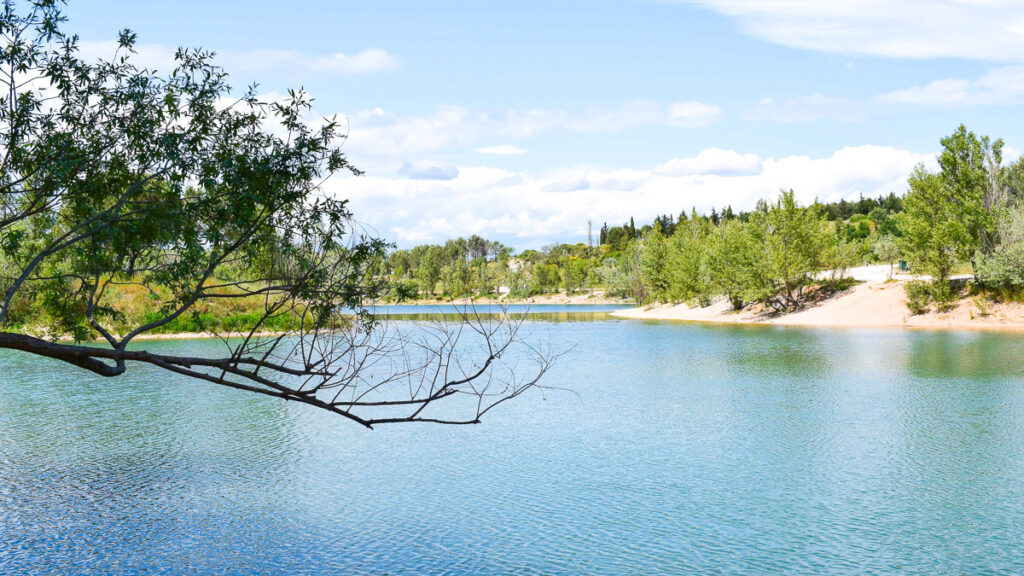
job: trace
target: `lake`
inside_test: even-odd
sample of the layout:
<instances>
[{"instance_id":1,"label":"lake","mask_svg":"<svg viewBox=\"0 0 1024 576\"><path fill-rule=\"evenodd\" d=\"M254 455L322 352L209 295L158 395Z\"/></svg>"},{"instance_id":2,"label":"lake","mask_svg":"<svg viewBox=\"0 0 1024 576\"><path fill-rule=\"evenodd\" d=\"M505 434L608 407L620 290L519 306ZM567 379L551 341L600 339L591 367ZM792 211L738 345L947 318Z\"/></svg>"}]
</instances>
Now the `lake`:
<instances>
[{"instance_id":1,"label":"lake","mask_svg":"<svg viewBox=\"0 0 1024 576\"><path fill-rule=\"evenodd\" d=\"M573 392L537 390L495 410L478 426L399 425L370 431L319 410L187 380L146 366L134 366L128 377L104 379L21 354L0 352L0 574L48 574L799 574L1003 574L1024 572L1024 336L991 333L839 330L693 325L615 320L594 309L577 322L539 318L524 325L531 338L576 345L544 382ZM164 351L200 351L213 341L147 342Z\"/></svg>"}]
</instances>

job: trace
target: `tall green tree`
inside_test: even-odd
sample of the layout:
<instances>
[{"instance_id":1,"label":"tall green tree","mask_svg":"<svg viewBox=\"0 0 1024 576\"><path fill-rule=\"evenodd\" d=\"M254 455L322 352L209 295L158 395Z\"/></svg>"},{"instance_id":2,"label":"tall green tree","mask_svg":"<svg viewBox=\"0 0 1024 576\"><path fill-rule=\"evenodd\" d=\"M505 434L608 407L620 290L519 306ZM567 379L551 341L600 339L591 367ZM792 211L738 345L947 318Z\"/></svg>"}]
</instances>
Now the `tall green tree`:
<instances>
[{"instance_id":1,"label":"tall green tree","mask_svg":"<svg viewBox=\"0 0 1024 576\"><path fill-rule=\"evenodd\" d=\"M715 229L709 240L707 258L709 279L714 291L727 297L735 310L741 310L749 297L756 297L750 287L757 286L758 272L762 260L756 236L751 233L751 226L738 220L728 220Z\"/></svg>"},{"instance_id":2,"label":"tall green tree","mask_svg":"<svg viewBox=\"0 0 1024 576\"><path fill-rule=\"evenodd\" d=\"M942 150L938 158L940 169L939 175L947 201L956 207L954 216L963 223L969 234L970 241L961 246L961 256L975 262L975 253L988 254L995 248L998 214L1006 201L1001 174L1003 140L999 139L993 141L987 136L979 137L961 124L953 133L941 140Z\"/></svg>"},{"instance_id":3,"label":"tall green tree","mask_svg":"<svg viewBox=\"0 0 1024 576\"><path fill-rule=\"evenodd\" d=\"M748 293L752 297L779 311L793 310L799 306L805 289L814 282L814 274L825 268L827 255L833 237L818 204L803 208L796 202L793 191L782 191L776 202L766 206L765 211L758 211L751 215L750 224L753 244L760 246L763 251L762 264L751 274Z\"/></svg>"},{"instance_id":4,"label":"tall green tree","mask_svg":"<svg viewBox=\"0 0 1024 576\"><path fill-rule=\"evenodd\" d=\"M962 217L961 205L940 175L928 172L923 166L917 166L909 179L909 190L903 201L904 211L897 217L901 235L898 242L901 251L917 270L930 274L938 282L946 282L958 260L971 257L977 244L972 232L970 219Z\"/></svg>"},{"instance_id":5,"label":"tall green tree","mask_svg":"<svg viewBox=\"0 0 1024 576\"><path fill-rule=\"evenodd\" d=\"M652 231L643 238L641 244L641 253L640 268L644 284L648 287L653 298L663 300L668 298L670 285L669 272L669 242L659 231Z\"/></svg>"},{"instance_id":6,"label":"tall green tree","mask_svg":"<svg viewBox=\"0 0 1024 576\"><path fill-rule=\"evenodd\" d=\"M669 298L673 300L694 300L701 306L710 305L713 295L709 267L709 240L714 226L706 218L695 218L679 225L669 242L667 261L667 271L669 283L667 290Z\"/></svg>"}]
</instances>

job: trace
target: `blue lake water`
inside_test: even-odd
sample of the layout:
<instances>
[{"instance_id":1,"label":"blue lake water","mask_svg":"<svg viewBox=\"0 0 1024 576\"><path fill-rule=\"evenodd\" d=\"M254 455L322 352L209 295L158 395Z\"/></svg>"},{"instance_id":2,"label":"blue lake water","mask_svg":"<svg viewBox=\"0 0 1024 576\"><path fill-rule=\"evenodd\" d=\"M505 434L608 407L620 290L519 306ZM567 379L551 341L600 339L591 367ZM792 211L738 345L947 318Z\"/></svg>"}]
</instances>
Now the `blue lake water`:
<instances>
[{"instance_id":1,"label":"blue lake water","mask_svg":"<svg viewBox=\"0 0 1024 576\"><path fill-rule=\"evenodd\" d=\"M574 392L535 391L497 409L479 426L400 425L369 431L318 410L191 381L138 365L124 378L104 379L21 354L0 352L0 574L475 574L1024 574L1024 337L1005 334L722 327L615 320L595 314L587 322L527 321L531 338L576 345L545 382ZM212 341L147 342L160 350L202 352Z\"/></svg>"}]
</instances>

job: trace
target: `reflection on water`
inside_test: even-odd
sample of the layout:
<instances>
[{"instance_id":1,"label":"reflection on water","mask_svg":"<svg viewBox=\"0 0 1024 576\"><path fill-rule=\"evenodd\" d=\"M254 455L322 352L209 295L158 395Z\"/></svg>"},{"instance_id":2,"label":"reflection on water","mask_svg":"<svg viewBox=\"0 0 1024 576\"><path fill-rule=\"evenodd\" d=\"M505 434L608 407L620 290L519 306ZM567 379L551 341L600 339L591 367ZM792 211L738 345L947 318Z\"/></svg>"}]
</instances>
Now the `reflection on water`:
<instances>
[{"instance_id":1,"label":"reflection on water","mask_svg":"<svg viewBox=\"0 0 1024 576\"><path fill-rule=\"evenodd\" d=\"M437 305L386 305L370 307L366 310L379 319L426 322L427 321L442 321L455 322L467 317L494 320L506 317L517 319L526 317L533 321L564 322L581 322L611 319L610 313L619 310L632 308L632 305L595 305L515 304L506 305L494 304L441 304Z\"/></svg>"},{"instance_id":2,"label":"reflection on water","mask_svg":"<svg viewBox=\"0 0 1024 576\"><path fill-rule=\"evenodd\" d=\"M578 345L551 373L548 384L577 392L538 391L497 411L478 427L395 427L369 432L313 409L208 386L137 366L131 377L106 380L18 354L0 353L0 563L0 573L79 574L140 573L534 574L837 573L1021 573L1024 565L1024 338L1012 335L881 331L845 331L693 326L609 320L600 312L586 322L527 322L525 329L538 337ZM216 342L180 341L146 345L201 354Z\"/></svg>"}]
</instances>

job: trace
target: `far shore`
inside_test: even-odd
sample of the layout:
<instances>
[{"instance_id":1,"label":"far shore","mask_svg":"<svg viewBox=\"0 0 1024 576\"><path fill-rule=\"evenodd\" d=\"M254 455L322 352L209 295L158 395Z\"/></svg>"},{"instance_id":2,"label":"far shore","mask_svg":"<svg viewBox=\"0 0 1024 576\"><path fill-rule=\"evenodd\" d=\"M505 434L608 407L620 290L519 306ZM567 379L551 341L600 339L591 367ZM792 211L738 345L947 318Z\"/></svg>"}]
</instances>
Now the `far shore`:
<instances>
[{"instance_id":1,"label":"far shore","mask_svg":"<svg viewBox=\"0 0 1024 576\"><path fill-rule=\"evenodd\" d=\"M734 312L726 299L719 300L707 307L691 307L684 304L661 304L611 312L614 317L645 320L660 320L733 324L845 328L897 328L1024 331L1024 305L1011 303L993 303L981 306L970 298L963 299L953 310L946 312L933 311L917 315L911 314L906 305L904 286L907 277L887 281L884 275L879 275L876 267L864 267L865 275L860 278L853 276L862 282L820 303L788 314L772 315L749 309Z\"/></svg>"},{"instance_id":2,"label":"far shore","mask_svg":"<svg viewBox=\"0 0 1024 576\"><path fill-rule=\"evenodd\" d=\"M563 292L552 294L545 294L524 298L514 298L509 296L496 298L478 298L436 299L432 298L412 300L402 302L398 305L543 305L631 305L635 302L631 299L609 297L601 290L579 293L570 295Z\"/></svg>"}]
</instances>

